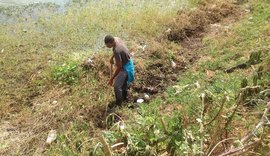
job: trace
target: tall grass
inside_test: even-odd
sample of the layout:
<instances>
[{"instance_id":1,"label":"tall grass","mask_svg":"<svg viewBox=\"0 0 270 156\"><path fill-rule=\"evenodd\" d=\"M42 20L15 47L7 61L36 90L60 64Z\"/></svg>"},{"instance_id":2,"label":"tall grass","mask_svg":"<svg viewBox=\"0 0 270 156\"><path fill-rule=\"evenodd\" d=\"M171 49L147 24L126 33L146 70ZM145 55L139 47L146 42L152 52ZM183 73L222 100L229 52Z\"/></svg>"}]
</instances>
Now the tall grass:
<instances>
[{"instance_id":1,"label":"tall grass","mask_svg":"<svg viewBox=\"0 0 270 156\"><path fill-rule=\"evenodd\" d=\"M120 36L125 39L133 40L137 40L140 42L145 42L146 38L157 37L164 31L167 29L166 25L170 19L176 15L177 10L189 5L186 0L162 1L155 0L149 1L143 1L125 0L126 1L113 0L108 1L104 0L100 1L91 1L88 3L83 4L83 6L78 7L79 4L75 3L63 14L55 15L51 17L41 17L36 21L28 20L26 23L23 18L21 22L5 26L1 25L1 44L8 45L5 43L8 39L14 41L14 38L9 39L10 36L16 36L17 41L34 45L36 45L51 47L59 51L74 49L87 50L91 49L95 51L99 49L103 46L103 37L107 34L111 34L116 36ZM27 30L27 32L23 32L23 30Z\"/></svg>"}]
</instances>

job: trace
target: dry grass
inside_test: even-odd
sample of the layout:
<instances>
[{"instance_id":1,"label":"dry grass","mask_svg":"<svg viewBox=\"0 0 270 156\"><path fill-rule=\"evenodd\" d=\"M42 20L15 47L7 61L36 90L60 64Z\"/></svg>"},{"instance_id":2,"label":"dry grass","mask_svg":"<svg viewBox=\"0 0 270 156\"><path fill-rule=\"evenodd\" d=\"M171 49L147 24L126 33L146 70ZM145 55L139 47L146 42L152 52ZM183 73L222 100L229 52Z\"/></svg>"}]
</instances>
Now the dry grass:
<instances>
[{"instance_id":1,"label":"dry grass","mask_svg":"<svg viewBox=\"0 0 270 156\"><path fill-rule=\"evenodd\" d=\"M176 18L174 20L170 27L171 27L171 31L168 35L168 39L172 41L181 41L187 38L198 35L199 36L209 28L210 24L218 23L219 22L223 19L229 16L237 16L238 13L239 15L239 10L238 6L222 1L218 3L217 2L211 3L204 2L206 3L193 10L187 10L189 11L183 10L178 12L179 16Z\"/></svg>"}]
</instances>

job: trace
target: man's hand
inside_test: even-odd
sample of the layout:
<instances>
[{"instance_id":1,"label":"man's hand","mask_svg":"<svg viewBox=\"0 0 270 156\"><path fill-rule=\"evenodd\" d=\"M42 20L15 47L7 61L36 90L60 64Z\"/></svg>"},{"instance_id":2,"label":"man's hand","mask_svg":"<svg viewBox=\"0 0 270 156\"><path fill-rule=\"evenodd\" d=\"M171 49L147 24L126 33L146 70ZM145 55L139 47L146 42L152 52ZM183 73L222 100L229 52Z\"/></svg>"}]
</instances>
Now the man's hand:
<instances>
[{"instance_id":1,"label":"man's hand","mask_svg":"<svg viewBox=\"0 0 270 156\"><path fill-rule=\"evenodd\" d=\"M112 86L113 84L113 79L111 78L108 83L108 85Z\"/></svg>"}]
</instances>

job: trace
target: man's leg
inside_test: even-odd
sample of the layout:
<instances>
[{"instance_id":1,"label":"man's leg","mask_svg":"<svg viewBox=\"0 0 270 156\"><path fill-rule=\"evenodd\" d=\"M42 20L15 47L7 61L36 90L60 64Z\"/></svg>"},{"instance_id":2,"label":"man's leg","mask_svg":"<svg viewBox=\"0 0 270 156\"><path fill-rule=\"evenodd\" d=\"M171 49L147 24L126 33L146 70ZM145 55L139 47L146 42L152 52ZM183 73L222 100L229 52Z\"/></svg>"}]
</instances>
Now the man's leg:
<instances>
[{"instance_id":1,"label":"man's leg","mask_svg":"<svg viewBox=\"0 0 270 156\"><path fill-rule=\"evenodd\" d=\"M116 100L116 105L121 105L121 104L123 100L123 87L125 83L127 76L127 75L126 71L122 69L118 74L115 79L114 85L114 89Z\"/></svg>"},{"instance_id":2,"label":"man's leg","mask_svg":"<svg viewBox=\"0 0 270 156\"><path fill-rule=\"evenodd\" d=\"M128 85L127 80L128 82L128 75L126 78L123 86L122 89L123 100L127 100L128 92Z\"/></svg>"}]
</instances>

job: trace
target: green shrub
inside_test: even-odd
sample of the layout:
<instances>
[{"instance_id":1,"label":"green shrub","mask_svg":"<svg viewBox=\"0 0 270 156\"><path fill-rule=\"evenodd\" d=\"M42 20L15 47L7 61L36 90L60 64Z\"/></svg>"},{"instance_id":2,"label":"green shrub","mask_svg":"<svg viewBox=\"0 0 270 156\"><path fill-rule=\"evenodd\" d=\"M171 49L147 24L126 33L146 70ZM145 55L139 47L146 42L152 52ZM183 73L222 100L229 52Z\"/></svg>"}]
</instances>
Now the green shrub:
<instances>
[{"instance_id":1,"label":"green shrub","mask_svg":"<svg viewBox=\"0 0 270 156\"><path fill-rule=\"evenodd\" d=\"M52 73L52 77L54 81L58 81L60 84L65 83L70 85L77 81L79 77L79 67L77 63L73 61L71 61L66 63L65 63L59 66L57 66L53 67Z\"/></svg>"}]
</instances>

